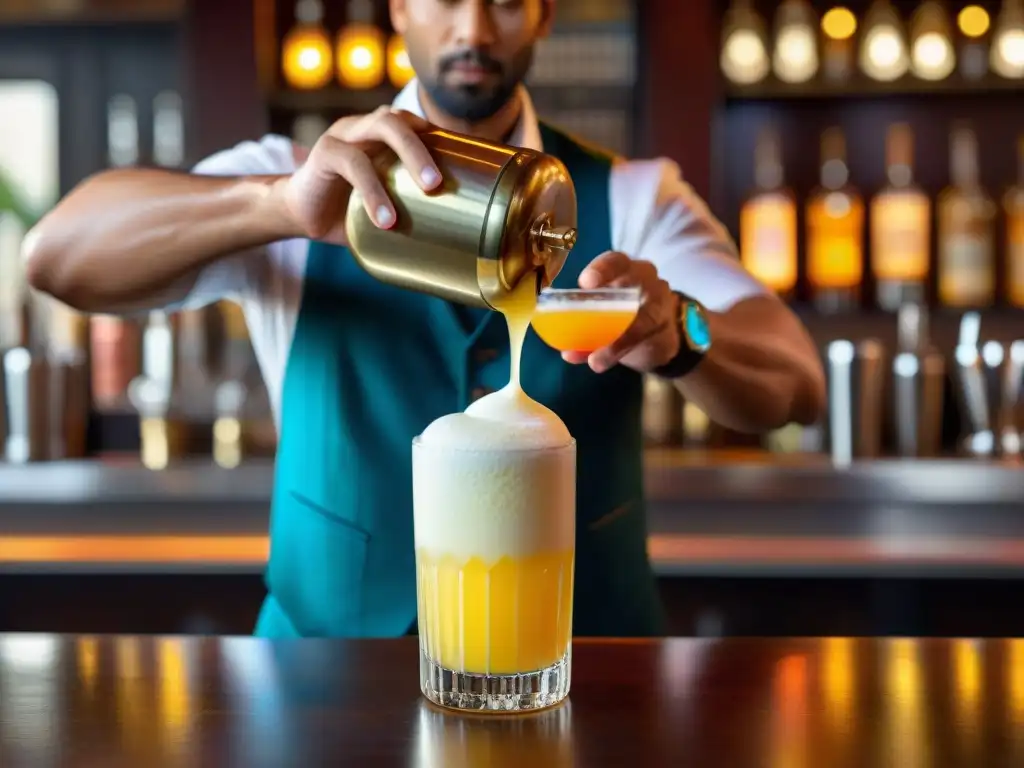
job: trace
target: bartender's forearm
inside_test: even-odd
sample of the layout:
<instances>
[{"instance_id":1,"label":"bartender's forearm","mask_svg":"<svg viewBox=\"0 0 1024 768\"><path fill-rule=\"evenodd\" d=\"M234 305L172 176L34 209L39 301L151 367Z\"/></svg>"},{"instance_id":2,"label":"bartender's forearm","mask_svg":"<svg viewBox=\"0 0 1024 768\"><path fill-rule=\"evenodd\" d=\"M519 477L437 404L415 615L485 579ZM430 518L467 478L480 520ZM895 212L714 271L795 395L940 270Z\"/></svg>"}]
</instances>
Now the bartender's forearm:
<instances>
[{"instance_id":1,"label":"bartender's forearm","mask_svg":"<svg viewBox=\"0 0 1024 768\"><path fill-rule=\"evenodd\" d=\"M124 169L101 173L80 184L30 231L25 242L26 271L30 285L81 311L117 312L170 303L186 295L200 269L224 255L298 235L282 197L286 177L223 178L144 169Z\"/></svg>"},{"instance_id":2,"label":"bartender's forearm","mask_svg":"<svg viewBox=\"0 0 1024 768\"><path fill-rule=\"evenodd\" d=\"M698 369L675 382L683 395L704 410L713 421L740 432L757 433L777 428L791 422L810 424L818 419L826 407L826 386L820 358L807 332L788 308L774 297L757 297L744 300L722 313L708 313L713 345Z\"/></svg>"}]
</instances>

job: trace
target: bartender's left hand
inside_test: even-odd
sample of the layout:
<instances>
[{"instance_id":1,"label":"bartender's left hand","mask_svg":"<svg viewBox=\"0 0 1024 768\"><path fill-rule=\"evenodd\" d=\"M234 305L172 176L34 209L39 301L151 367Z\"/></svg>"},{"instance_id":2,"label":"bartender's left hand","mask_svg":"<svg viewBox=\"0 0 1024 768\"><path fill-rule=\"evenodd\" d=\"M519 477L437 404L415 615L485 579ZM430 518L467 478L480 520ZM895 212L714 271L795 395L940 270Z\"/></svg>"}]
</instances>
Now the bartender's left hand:
<instances>
[{"instance_id":1,"label":"bartender's left hand","mask_svg":"<svg viewBox=\"0 0 1024 768\"><path fill-rule=\"evenodd\" d=\"M667 363L677 355L681 343L676 320L678 312L678 299L666 282L660 278L655 265L648 261L634 260L622 253L610 251L597 256L581 273L578 282L582 289L637 287L641 289L640 307L635 320L620 338L611 344L588 355L574 352L563 352L563 358L568 362L577 364L588 363L595 372L605 372L618 363L640 372L649 372Z\"/></svg>"}]
</instances>

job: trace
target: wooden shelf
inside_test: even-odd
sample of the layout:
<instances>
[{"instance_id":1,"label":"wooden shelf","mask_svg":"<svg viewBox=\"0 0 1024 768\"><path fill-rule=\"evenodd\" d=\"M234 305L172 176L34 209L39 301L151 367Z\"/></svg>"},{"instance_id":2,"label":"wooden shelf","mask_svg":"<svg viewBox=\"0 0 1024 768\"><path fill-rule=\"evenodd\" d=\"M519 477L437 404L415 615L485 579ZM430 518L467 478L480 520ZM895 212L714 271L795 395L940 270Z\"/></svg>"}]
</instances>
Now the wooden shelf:
<instances>
[{"instance_id":1,"label":"wooden shelf","mask_svg":"<svg viewBox=\"0 0 1024 768\"><path fill-rule=\"evenodd\" d=\"M875 309L832 314L821 312L810 306L793 304L793 308L817 343L823 345L833 340L845 338L855 341L871 338L877 338L888 344L895 342L897 331L896 314ZM983 340L991 340L1007 343L1024 337L1024 310L1007 307L995 307L981 312L981 332ZM938 347L946 351L952 350L956 343L960 321L965 311L936 307L929 310L929 337Z\"/></svg>"},{"instance_id":2,"label":"wooden shelf","mask_svg":"<svg viewBox=\"0 0 1024 768\"><path fill-rule=\"evenodd\" d=\"M187 0L82 0L74 3L58 2L54 0L36 0L30 3L0 3L0 25L23 26L50 25L98 25L167 22L179 22L185 18Z\"/></svg>"},{"instance_id":3,"label":"wooden shelf","mask_svg":"<svg viewBox=\"0 0 1024 768\"><path fill-rule=\"evenodd\" d=\"M329 86L322 89L310 91L283 89L267 94L267 104L273 110L291 113L343 112L356 113L368 112L383 104L391 103L399 91L390 85L362 91L346 89L339 86ZM538 110L544 112L555 110L620 110L631 111L635 105L635 89L631 87L613 86L586 87L582 86L546 86L528 86L531 97Z\"/></svg>"},{"instance_id":4,"label":"wooden shelf","mask_svg":"<svg viewBox=\"0 0 1024 768\"><path fill-rule=\"evenodd\" d=\"M389 104L398 93L398 89L390 86L382 86L377 88L364 90L352 90L339 87L327 87L322 89L306 91L302 90L282 89L270 94L267 99L268 106L272 109L288 112L300 113L313 112L348 112L359 113L368 112L383 104Z\"/></svg>"},{"instance_id":5,"label":"wooden shelf","mask_svg":"<svg viewBox=\"0 0 1024 768\"><path fill-rule=\"evenodd\" d=\"M771 78L757 84L748 86L730 84L725 87L726 101L782 101L789 100L874 98L904 96L980 96L1004 93L1018 93L1024 96L1024 80L1008 80L992 74L978 80L967 80L956 75L940 82L924 81L909 75L890 83L877 82L860 75L840 85L816 80L802 84L790 84Z\"/></svg>"}]
</instances>

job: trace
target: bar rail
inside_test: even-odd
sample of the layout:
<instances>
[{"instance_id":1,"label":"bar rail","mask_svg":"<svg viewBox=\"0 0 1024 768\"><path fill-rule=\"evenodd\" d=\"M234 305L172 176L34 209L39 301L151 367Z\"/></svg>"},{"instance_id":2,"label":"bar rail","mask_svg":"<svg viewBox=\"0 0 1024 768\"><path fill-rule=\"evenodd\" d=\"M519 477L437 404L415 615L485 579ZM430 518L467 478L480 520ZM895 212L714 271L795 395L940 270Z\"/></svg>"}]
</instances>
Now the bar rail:
<instances>
[{"instance_id":1,"label":"bar rail","mask_svg":"<svg viewBox=\"0 0 1024 768\"><path fill-rule=\"evenodd\" d=\"M1019 464L957 460L864 462L839 470L822 458L722 460L680 451L649 451L645 457L650 554L661 576L849 576L1024 577L1024 475ZM0 572L168 572L217 571L259 573L265 564L273 463L256 460L230 471L205 463L188 463L155 473L136 465L95 461L0 467Z\"/></svg>"}]
</instances>

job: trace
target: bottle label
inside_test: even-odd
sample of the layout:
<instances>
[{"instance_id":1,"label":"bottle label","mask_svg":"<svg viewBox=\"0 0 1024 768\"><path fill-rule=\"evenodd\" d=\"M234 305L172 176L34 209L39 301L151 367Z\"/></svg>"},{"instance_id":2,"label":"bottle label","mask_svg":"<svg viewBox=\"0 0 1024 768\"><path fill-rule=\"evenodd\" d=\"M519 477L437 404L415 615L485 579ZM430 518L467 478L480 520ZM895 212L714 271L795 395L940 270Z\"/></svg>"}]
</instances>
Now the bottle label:
<instances>
[{"instance_id":1,"label":"bottle label","mask_svg":"<svg viewBox=\"0 0 1024 768\"><path fill-rule=\"evenodd\" d=\"M992 303L994 296L994 252L991 237L972 233L962 233L945 237L941 246L939 264L939 297L941 302L949 306L984 306Z\"/></svg>"},{"instance_id":2,"label":"bottle label","mask_svg":"<svg viewBox=\"0 0 1024 768\"><path fill-rule=\"evenodd\" d=\"M1007 291L1010 302L1019 307L1024 307L1024 214L1011 221L1009 225L1007 257Z\"/></svg>"},{"instance_id":3,"label":"bottle label","mask_svg":"<svg viewBox=\"0 0 1024 768\"><path fill-rule=\"evenodd\" d=\"M812 286L823 289L854 288L860 285L863 275L862 216L861 209L855 209L848 204L840 216L833 215L827 210L814 211L809 214L808 277Z\"/></svg>"},{"instance_id":4,"label":"bottle label","mask_svg":"<svg viewBox=\"0 0 1024 768\"><path fill-rule=\"evenodd\" d=\"M879 199L872 211L872 268L877 280L916 282L927 279L929 263L929 206L926 199L915 197L904 199L890 197Z\"/></svg>"},{"instance_id":5,"label":"bottle label","mask_svg":"<svg viewBox=\"0 0 1024 768\"><path fill-rule=\"evenodd\" d=\"M789 291L795 286L797 275L796 252L796 213L794 204L787 198L781 197L777 199L773 198L750 201L741 214L741 251L743 264L753 275L774 290L781 292Z\"/></svg>"}]
</instances>

